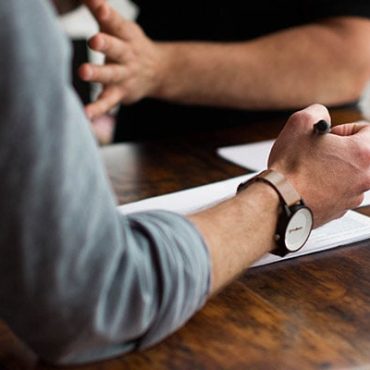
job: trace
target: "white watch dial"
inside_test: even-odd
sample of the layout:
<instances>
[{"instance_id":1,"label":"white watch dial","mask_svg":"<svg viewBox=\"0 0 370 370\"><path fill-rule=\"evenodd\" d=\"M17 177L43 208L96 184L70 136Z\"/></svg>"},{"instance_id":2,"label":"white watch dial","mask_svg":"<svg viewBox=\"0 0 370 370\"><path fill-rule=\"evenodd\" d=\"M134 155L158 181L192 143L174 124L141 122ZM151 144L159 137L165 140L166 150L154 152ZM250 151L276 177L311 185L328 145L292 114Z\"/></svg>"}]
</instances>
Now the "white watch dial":
<instances>
[{"instance_id":1,"label":"white watch dial","mask_svg":"<svg viewBox=\"0 0 370 370\"><path fill-rule=\"evenodd\" d=\"M289 251L294 252L300 249L306 242L310 234L312 228L313 222L312 215L309 209L304 207L296 211L288 223L285 235L285 245Z\"/></svg>"}]
</instances>

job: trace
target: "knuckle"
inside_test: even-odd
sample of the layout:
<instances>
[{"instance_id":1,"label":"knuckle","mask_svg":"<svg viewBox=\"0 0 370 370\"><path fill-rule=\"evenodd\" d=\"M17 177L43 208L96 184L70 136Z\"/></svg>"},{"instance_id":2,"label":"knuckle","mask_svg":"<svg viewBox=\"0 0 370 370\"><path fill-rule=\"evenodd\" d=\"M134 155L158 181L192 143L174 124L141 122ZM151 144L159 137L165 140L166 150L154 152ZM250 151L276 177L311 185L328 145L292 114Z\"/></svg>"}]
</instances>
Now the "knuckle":
<instances>
[{"instance_id":1,"label":"knuckle","mask_svg":"<svg viewBox=\"0 0 370 370\"><path fill-rule=\"evenodd\" d=\"M354 151L355 160L359 163L361 167L366 167L364 168L370 167L370 145L366 142L361 141L357 141L356 144Z\"/></svg>"},{"instance_id":2,"label":"knuckle","mask_svg":"<svg viewBox=\"0 0 370 370\"><path fill-rule=\"evenodd\" d=\"M289 119L288 122L289 125L298 125L311 123L313 122L313 118L312 114L309 111L303 110L299 111L298 111L292 114Z\"/></svg>"},{"instance_id":3,"label":"knuckle","mask_svg":"<svg viewBox=\"0 0 370 370\"><path fill-rule=\"evenodd\" d=\"M105 46L107 42L107 38L101 33L99 33L95 35L91 40L95 48L102 49L104 45Z\"/></svg>"},{"instance_id":4,"label":"knuckle","mask_svg":"<svg viewBox=\"0 0 370 370\"><path fill-rule=\"evenodd\" d=\"M126 34L128 38L134 38L141 35L140 34L141 30L135 22L131 21L127 21L125 25L125 34Z\"/></svg>"},{"instance_id":5,"label":"knuckle","mask_svg":"<svg viewBox=\"0 0 370 370\"><path fill-rule=\"evenodd\" d=\"M126 29L125 25L121 23L122 24L117 25L116 31L118 35L121 35L121 37L124 37Z\"/></svg>"},{"instance_id":6,"label":"knuckle","mask_svg":"<svg viewBox=\"0 0 370 370\"><path fill-rule=\"evenodd\" d=\"M323 115L324 115L329 113L327 108L324 105L317 103L310 105L307 109L316 111L317 112Z\"/></svg>"},{"instance_id":7,"label":"knuckle","mask_svg":"<svg viewBox=\"0 0 370 370\"><path fill-rule=\"evenodd\" d=\"M101 39L102 49L107 52L110 52L112 49L112 40L110 36L104 35L104 36L102 35Z\"/></svg>"},{"instance_id":8,"label":"knuckle","mask_svg":"<svg viewBox=\"0 0 370 370\"><path fill-rule=\"evenodd\" d=\"M358 189L360 192L367 191L369 188L370 190L370 171L368 171L360 175L361 177L358 182Z\"/></svg>"},{"instance_id":9,"label":"knuckle","mask_svg":"<svg viewBox=\"0 0 370 370\"><path fill-rule=\"evenodd\" d=\"M367 173L364 177L364 183L362 189L363 190L365 189L366 190L370 189L370 171L367 171Z\"/></svg>"},{"instance_id":10,"label":"knuckle","mask_svg":"<svg viewBox=\"0 0 370 370\"><path fill-rule=\"evenodd\" d=\"M316 122L321 119L329 119L329 113L327 109L324 105L318 104L314 104L293 114L292 114L289 120L291 123L309 126L311 126Z\"/></svg>"},{"instance_id":11,"label":"knuckle","mask_svg":"<svg viewBox=\"0 0 370 370\"><path fill-rule=\"evenodd\" d=\"M108 79L109 83L114 83L118 80L117 79L119 76L115 68L110 68L108 72Z\"/></svg>"},{"instance_id":12,"label":"knuckle","mask_svg":"<svg viewBox=\"0 0 370 370\"><path fill-rule=\"evenodd\" d=\"M135 23L131 21L126 21L126 26L127 32L134 32L132 31L136 30L137 26L136 28L136 23Z\"/></svg>"},{"instance_id":13,"label":"knuckle","mask_svg":"<svg viewBox=\"0 0 370 370\"><path fill-rule=\"evenodd\" d=\"M353 208L358 208L362 203L364 200L365 196L363 193L357 197L356 198L353 205Z\"/></svg>"},{"instance_id":14,"label":"knuckle","mask_svg":"<svg viewBox=\"0 0 370 370\"><path fill-rule=\"evenodd\" d=\"M107 72L105 77L104 80L104 84L106 85L110 85L114 83L114 77L112 73L111 72Z\"/></svg>"}]
</instances>

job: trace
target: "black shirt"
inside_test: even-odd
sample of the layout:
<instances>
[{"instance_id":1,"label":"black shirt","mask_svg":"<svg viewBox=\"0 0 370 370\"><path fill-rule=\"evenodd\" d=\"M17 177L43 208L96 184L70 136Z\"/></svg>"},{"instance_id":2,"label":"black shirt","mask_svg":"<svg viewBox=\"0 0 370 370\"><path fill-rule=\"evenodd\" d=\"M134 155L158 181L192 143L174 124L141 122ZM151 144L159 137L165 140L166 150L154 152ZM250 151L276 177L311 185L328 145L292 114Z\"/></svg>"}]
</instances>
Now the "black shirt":
<instances>
[{"instance_id":1,"label":"black shirt","mask_svg":"<svg viewBox=\"0 0 370 370\"><path fill-rule=\"evenodd\" d=\"M353 16L370 17L370 0L323 0L317 1L260 0L251 2L246 0L188 0L184 1L164 0L134 0L140 9L138 21L148 36L154 40L169 41L191 40L204 41L245 41L283 29L308 23L320 19L333 16ZM188 106L151 99L145 99L131 106L123 107L119 115L119 124L116 131L116 140L132 139L180 133L190 130L200 130L242 124L255 120L264 119L269 116L288 112L254 112L234 109Z\"/></svg>"}]
</instances>

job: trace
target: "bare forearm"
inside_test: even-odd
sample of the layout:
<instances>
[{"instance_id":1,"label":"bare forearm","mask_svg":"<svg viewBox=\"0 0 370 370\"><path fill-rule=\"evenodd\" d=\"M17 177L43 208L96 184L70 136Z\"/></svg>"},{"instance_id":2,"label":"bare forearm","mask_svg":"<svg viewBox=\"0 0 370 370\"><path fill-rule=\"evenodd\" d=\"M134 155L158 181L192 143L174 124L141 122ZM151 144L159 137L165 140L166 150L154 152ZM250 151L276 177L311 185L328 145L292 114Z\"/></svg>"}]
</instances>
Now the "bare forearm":
<instances>
[{"instance_id":1,"label":"bare forearm","mask_svg":"<svg viewBox=\"0 0 370 370\"><path fill-rule=\"evenodd\" d=\"M181 103L248 109L293 109L317 102L332 105L353 101L360 96L370 76L370 20L358 17L337 17L276 32L250 41L234 43L178 42L155 42L148 38L138 25L124 20L102 0L83 0L93 13L103 32L90 40L90 46L95 50L103 53L110 63L105 66L84 65L80 70L80 75L83 80L104 84L104 93L98 100L87 107L89 117L97 117L112 108L119 102L131 104L145 97L151 97Z\"/></svg>"},{"instance_id":2,"label":"bare forearm","mask_svg":"<svg viewBox=\"0 0 370 370\"><path fill-rule=\"evenodd\" d=\"M370 27L369 21L358 19L344 20L340 19L289 29L248 42L224 44L208 43L166 43L160 44L164 58L161 86L155 93L156 97L186 103L216 105L252 109L283 109L300 107L318 101L328 104L338 104L354 100L360 95L369 76L369 68L367 64L370 58L366 38L359 37L359 33Z\"/></svg>"},{"instance_id":3,"label":"bare forearm","mask_svg":"<svg viewBox=\"0 0 370 370\"><path fill-rule=\"evenodd\" d=\"M211 259L212 271L212 280L211 293L217 291L229 282L254 262L272 249L274 245L273 238L276 226L278 211L278 197L276 192L268 185L260 183L251 186L237 196L223 203L216 207L194 215L189 218L196 225L202 234L208 246Z\"/></svg>"}]
</instances>

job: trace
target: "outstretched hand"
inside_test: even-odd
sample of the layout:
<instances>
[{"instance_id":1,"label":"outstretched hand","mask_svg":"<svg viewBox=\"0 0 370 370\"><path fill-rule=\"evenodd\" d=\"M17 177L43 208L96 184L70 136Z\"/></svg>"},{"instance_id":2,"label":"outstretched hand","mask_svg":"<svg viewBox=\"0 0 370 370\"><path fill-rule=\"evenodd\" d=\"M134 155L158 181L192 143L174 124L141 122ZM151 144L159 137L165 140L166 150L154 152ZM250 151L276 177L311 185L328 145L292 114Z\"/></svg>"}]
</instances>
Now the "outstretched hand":
<instances>
[{"instance_id":1,"label":"outstretched hand","mask_svg":"<svg viewBox=\"0 0 370 370\"><path fill-rule=\"evenodd\" d=\"M87 6L99 24L101 32L96 35L89 40L89 45L93 50L103 53L106 58L105 65L84 64L79 68L79 76L86 81L99 83L103 84L103 90L97 100L86 107L86 112L89 118L95 118L109 111L120 102L127 104L135 102L146 96L150 96L159 85L159 81L161 61L160 49L157 44L150 40L136 23L126 20L119 14L104 0L83 0L82 2Z\"/></svg>"},{"instance_id":2,"label":"outstretched hand","mask_svg":"<svg viewBox=\"0 0 370 370\"><path fill-rule=\"evenodd\" d=\"M363 199L363 193L370 188L370 125L365 122L359 122L333 127L330 133L322 135L313 133L313 125L320 120L324 119L330 122L330 117L326 108L317 104L311 106L292 115L274 145L269 158L269 167L284 174L296 188L313 212L315 225L318 226L342 215L348 210L359 206Z\"/></svg>"}]
</instances>

